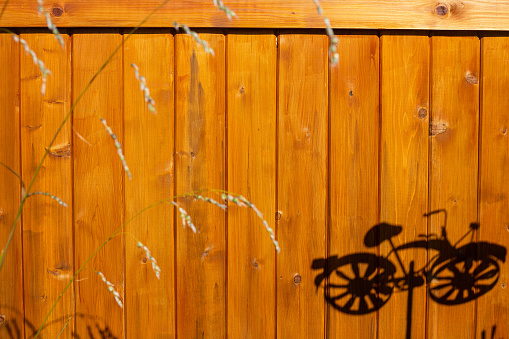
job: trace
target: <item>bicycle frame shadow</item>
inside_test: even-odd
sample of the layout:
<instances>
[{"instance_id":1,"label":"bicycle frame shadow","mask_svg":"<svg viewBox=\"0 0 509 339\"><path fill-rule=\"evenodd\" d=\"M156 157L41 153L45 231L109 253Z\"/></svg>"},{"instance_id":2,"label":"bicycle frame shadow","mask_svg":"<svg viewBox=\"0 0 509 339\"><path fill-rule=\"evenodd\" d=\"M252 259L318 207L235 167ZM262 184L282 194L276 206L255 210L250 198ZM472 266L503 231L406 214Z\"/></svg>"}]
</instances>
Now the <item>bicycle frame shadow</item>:
<instances>
[{"instance_id":1,"label":"bicycle frame shadow","mask_svg":"<svg viewBox=\"0 0 509 339\"><path fill-rule=\"evenodd\" d=\"M446 231L447 215L446 210L439 210L423 215L427 217L439 213L444 213L445 217L441 235L420 235L418 239L399 245L394 244L393 239L403 231L402 226L385 223L375 225L365 234L364 241L365 247L372 248L388 241L391 250L385 255L378 256L367 252L353 253L342 257L334 256L315 259L312 264L312 269L320 270L314 281L317 289L323 285L325 301L337 310L352 315L361 315L376 311L388 302L395 290L408 292L407 305L407 320L406 337L411 338L411 329L413 289L425 285L429 286L428 291L431 300L444 305L456 305L466 303L474 300L490 291L497 283L500 273L500 262L505 262L507 248L493 243L473 241L475 233L479 228L479 224L471 223L466 234L453 244L448 240ZM399 254L400 250L420 248L427 251L434 250L437 254L429 258L423 268L416 268L413 259L406 268ZM473 235L469 243L459 245L469 234Z\"/></svg>"}]
</instances>

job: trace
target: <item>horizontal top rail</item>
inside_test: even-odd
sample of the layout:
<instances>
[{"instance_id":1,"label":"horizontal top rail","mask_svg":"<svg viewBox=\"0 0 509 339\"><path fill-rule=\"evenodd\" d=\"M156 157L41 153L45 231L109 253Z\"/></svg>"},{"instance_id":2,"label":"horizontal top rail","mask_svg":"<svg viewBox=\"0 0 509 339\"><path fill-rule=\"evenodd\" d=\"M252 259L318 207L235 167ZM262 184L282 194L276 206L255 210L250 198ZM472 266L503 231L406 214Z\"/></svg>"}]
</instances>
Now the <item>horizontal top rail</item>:
<instances>
[{"instance_id":1,"label":"horizontal top rail","mask_svg":"<svg viewBox=\"0 0 509 339\"><path fill-rule=\"evenodd\" d=\"M329 18L333 28L362 29L410 29L433 30L481 30L500 31L509 30L509 0L474 0L452 1L404 0L321 0L324 15ZM212 0L175 0L162 7L145 26L150 27L171 27L174 21L193 27L220 28L325 28L322 18L317 13L313 0L224 0L225 4L236 13L237 17L229 21L226 16L215 7ZM60 27L132 27L136 25L163 0L47 0L44 5L51 15L55 24ZM37 15L37 0L10 0L3 17L0 21L1 27L46 27L45 18Z\"/></svg>"}]
</instances>

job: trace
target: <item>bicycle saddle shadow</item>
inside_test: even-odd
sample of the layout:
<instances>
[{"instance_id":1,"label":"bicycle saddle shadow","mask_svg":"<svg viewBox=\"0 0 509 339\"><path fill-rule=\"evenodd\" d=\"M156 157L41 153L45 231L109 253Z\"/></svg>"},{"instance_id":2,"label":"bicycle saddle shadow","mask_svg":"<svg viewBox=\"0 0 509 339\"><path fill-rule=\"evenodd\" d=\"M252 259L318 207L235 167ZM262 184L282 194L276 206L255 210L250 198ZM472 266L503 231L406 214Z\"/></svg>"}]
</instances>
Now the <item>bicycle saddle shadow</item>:
<instances>
[{"instance_id":1,"label":"bicycle saddle shadow","mask_svg":"<svg viewBox=\"0 0 509 339\"><path fill-rule=\"evenodd\" d=\"M379 245L386 240L390 240L393 237L399 235L402 231L402 226L397 225L393 225L386 223L380 223L372 227L366 234L364 240L364 244L368 247L374 247Z\"/></svg>"}]
</instances>

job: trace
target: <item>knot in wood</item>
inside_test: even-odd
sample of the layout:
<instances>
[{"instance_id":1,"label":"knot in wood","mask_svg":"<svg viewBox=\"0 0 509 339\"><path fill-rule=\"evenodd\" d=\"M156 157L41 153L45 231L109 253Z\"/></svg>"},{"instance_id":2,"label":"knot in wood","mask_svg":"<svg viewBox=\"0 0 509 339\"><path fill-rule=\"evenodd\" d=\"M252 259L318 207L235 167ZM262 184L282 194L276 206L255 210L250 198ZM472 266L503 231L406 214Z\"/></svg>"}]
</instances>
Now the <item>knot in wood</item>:
<instances>
[{"instance_id":1,"label":"knot in wood","mask_svg":"<svg viewBox=\"0 0 509 339\"><path fill-rule=\"evenodd\" d=\"M427 117L427 109L422 107L418 110L418 114L419 118L423 119Z\"/></svg>"},{"instance_id":2,"label":"knot in wood","mask_svg":"<svg viewBox=\"0 0 509 339\"><path fill-rule=\"evenodd\" d=\"M63 145L58 145L54 146L49 149L45 148L47 149L50 156L62 158L69 157L71 156L71 145L69 144L65 144Z\"/></svg>"},{"instance_id":3,"label":"knot in wood","mask_svg":"<svg viewBox=\"0 0 509 339\"><path fill-rule=\"evenodd\" d=\"M206 248L202 254L201 259L204 260L204 258L208 255L212 248L212 246L211 248L210 246Z\"/></svg>"},{"instance_id":4,"label":"knot in wood","mask_svg":"<svg viewBox=\"0 0 509 339\"><path fill-rule=\"evenodd\" d=\"M439 122L431 122L429 126L429 132L430 136L435 136L446 132L448 127L445 123Z\"/></svg>"},{"instance_id":5,"label":"knot in wood","mask_svg":"<svg viewBox=\"0 0 509 339\"><path fill-rule=\"evenodd\" d=\"M61 270L54 268L56 269L53 269L47 268L47 272L52 275L54 276L58 276L62 273Z\"/></svg>"},{"instance_id":6,"label":"knot in wood","mask_svg":"<svg viewBox=\"0 0 509 339\"><path fill-rule=\"evenodd\" d=\"M0 316L0 326L4 324L6 319L6 316L2 314Z\"/></svg>"},{"instance_id":7,"label":"knot in wood","mask_svg":"<svg viewBox=\"0 0 509 339\"><path fill-rule=\"evenodd\" d=\"M282 220L281 219L282 215L281 212L278 211L278 213L277 211L275 217L276 221Z\"/></svg>"},{"instance_id":8,"label":"knot in wood","mask_svg":"<svg viewBox=\"0 0 509 339\"><path fill-rule=\"evenodd\" d=\"M478 77L473 74L469 72L467 72L466 77L466 81L471 84L475 84L474 85L478 83Z\"/></svg>"},{"instance_id":9,"label":"knot in wood","mask_svg":"<svg viewBox=\"0 0 509 339\"><path fill-rule=\"evenodd\" d=\"M440 16L445 16L449 13L449 9L447 4L438 4L435 8L435 13Z\"/></svg>"},{"instance_id":10,"label":"knot in wood","mask_svg":"<svg viewBox=\"0 0 509 339\"><path fill-rule=\"evenodd\" d=\"M58 17L60 17L63 13L63 9L59 7L54 7L51 12L53 16Z\"/></svg>"},{"instance_id":11,"label":"knot in wood","mask_svg":"<svg viewBox=\"0 0 509 339\"><path fill-rule=\"evenodd\" d=\"M297 275L294 276L293 280L296 285L299 285L301 282L301 276L297 274Z\"/></svg>"}]
</instances>

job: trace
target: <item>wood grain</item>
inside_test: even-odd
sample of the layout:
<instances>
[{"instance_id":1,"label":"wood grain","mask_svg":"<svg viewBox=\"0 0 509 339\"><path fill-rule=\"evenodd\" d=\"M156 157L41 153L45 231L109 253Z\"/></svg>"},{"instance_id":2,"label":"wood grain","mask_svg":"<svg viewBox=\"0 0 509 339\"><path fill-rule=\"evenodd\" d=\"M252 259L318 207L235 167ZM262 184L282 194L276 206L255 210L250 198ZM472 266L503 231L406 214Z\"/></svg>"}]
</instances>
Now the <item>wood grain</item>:
<instances>
[{"instance_id":1,"label":"wood grain","mask_svg":"<svg viewBox=\"0 0 509 339\"><path fill-rule=\"evenodd\" d=\"M278 37L279 49L279 69L278 84L279 90L278 113L278 200L278 211L281 215L278 225L278 237L281 247L285 249L277 257L277 338L324 337L325 323L325 308L323 295L318 293L314 284L315 272L310 265L315 258L324 257L326 253L327 193L328 95L328 66L327 57L328 40L326 36L291 34L284 34Z\"/></svg>"},{"instance_id":2,"label":"wood grain","mask_svg":"<svg viewBox=\"0 0 509 339\"><path fill-rule=\"evenodd\" d=\"M123 169L112 139L98 118L103 117L122 143L122 64L121 53L117 53L110 63L91 86L75 110L73 124L75 132L73 136L75 244L75 267L79 268L84 262L123 222L124 207L123 180ZM112 239L87 266L79 275L75 290L76 298L76 312L83 317L76 319L76 330L79 335L86 335L88 327L95 329L98 323L104 324L105 328L116 337L122 337L124 332L124 311L117 304L112 294L95 271L101 271L120 294L124 296L124 255L122 235ZM110 34L79 33L73 35L73 98L75 99L104 61L122 40L121 34Z\"/></svg>"},{"instance_id":3,"label":"wood grain","mask_svg":"<svg viewBox=\"0 0 509 339\"><path fill-rule=\"evenodd\" d=\"M19 93L20 75L19 71L20 53L20 45L15 42L10 34L0 34L0 64L5 65L0 77L0 161L21 175L20 160L20 110ZM0 274L0 337L6 337L11 333L16 333L20 338L24 338L23 268L22 257L22 224L20 219L17 225L10 246L6 252L6 256ZM20 204L21 185L19 179L4 167L0 165L0 251L3 253Z\"/></svg>"},{"instance_id":4,"label":"wood grain","mask_svg":"<svg viewBox=\"0 0 509 339\"><path fill-rule=\"evenodd\" d=\"M504 94L509 88L509 37L483 37L481 41L482 65L481 145L480 154L481 161L480 174L480 222L479 241L494 243L509 249L509 185L509 140L507 132L509 128L509 103L504 98ZM507 266L499 262L500 270L498 281L490 292L478 299L477 320L477 335L482 332L491 333L492 326L496 326L496 337L509 337L509 296L506 289L509 282L509 272Z\"/></svg>"},{"instance_id":5,"label":"wood grain","mask_svg":"<svg viewBox=\"0 0 509 339\"><path fill-rule=\"evenodd\" d=\"M225 189L225 183L225 36L218 34L200 34L201 39L207 40L215 55L208 54L187 35L177 34L176 39L177 62L176 67L177 88L176 115L176 172L177 186L176 195L206 188ZM216 206L197 200L184 199L180 201L198 228L198 233L194 234L190 228L177 227L177 324L179 337L190 338L224 338L226 334L226 277L225 212ZM216 194L205 193L202 195L220 199Z\"/></svg>"},{"instance_id":6,"label":"wood grain","mask_svg":"<svg viewBox=\"0 0 509 339\"><path fill-rule=\"evenodd\" d=\"M227 38L227 49L228 71L227 80L228 164L228 191L241 194L256 205L262 213L270 226L275 226L276 155L276 37L272 34L258 35L230 34ZM227 333L230 338L273 338L275 334L275 299L275 250L266 231L254 212L245 208L237 207L230 204L228 215L228 271Z\"/></svg>"},{"instance_id":7,"label":"wood grain","mask_svg":"<svg viewBox=\"0 0 509 339\"><path fill-rule=\"evenodd\" d=\"M381 208L380 221L402 226L403 231L391 240L396 246L417 239L419 234L427 234L427 222L423 215L428 209L428 131L429 89L429 40L428 36L396 35L389 34L381 36L381 129L380 170ZM426 289L418 288L413 291L412 314L407 314L408 292L401 292L396 289L387 303L379 312L379 335L397 338L407 337L407 317L411 317L411 337L424 337L425 330ZM397 252L404 266L404 272L409 272L409 265L413 260L416 271L424 266L427 258L425 250L414 248ZM387 258L397 267L395 277L403 277L403 271L397 258L393 254ZM392 248L386 240L380 247L380 254L386 256Z\"/></svg>"},{"instance_id":8,"label":"wood grain","mask_svg":"<svg viewBox=\"0 0 509 339\"><path fill-rule=\"evenodd\" d=\"M375 250L365 248L363 241L366 232L379 220L378 177L379 135L380 131L379 112L379 38L374 35L339 36L338 51L340 55L339 64L331 69L330 92L330 193L331 223L329 229L329 256L340 257L360 252L369 252L376 254ZM376 338L377 332L376 312L363 315L352 316L329 307L328 334L330 338L344 338L349 336L363 338ZM337 289L330 287L329 294L335 296L344 293L345 289ZM343 282L333 273L329 280L331 284ZM345 305L348 301L348 297L337 301L338 305Z\"/></svg>"},{"instance_id":9,"label":"wood grain","mask_svg":"<svg viewBox=\"0 0 509 339\"><path fill-rule=\"evenodd\" d=\"M124 44L124 119L125 155L133 175L132 181L125 177L126 218L129 218L153 203L171 197L174 189L173 140L174 131L173 71L173 36L168 34L135 34ZM136 246L136 240L128 236L125 243L126 251L126 329L128 338L167 338L174 337L175 331L174 261L173 224L173 207L165 204L150 210L136 218L126 227L126 231L148 247L161 270L160 280L158 280L152 268L152 263L144 251ZM157 113L153 114L148 109L131 63L135 63L139 68L140 75L145 77L150 93L156 104Z\"/></svg>"},{"instance_id":10,"label":"wood grain","mask_svg":"<svg viewBox=\"0 0 509 339\"><path fill-rule=\"evenodd\" d=\"M25 273L24 277L25 317L38 328L46 316L54 302L72 276L74 272L72 214L72 181L71 126L67 123L55 141L31 190L47 192L62 199L69 207L64 207L47 197L40 195L29 198L24 208L23 233ZM48 76L46 94L41 96L41 73L38 67L34 64L31 56L23 53L21 59L21 136L22 172L25 183L29 183L53 136L70 109L71 91L71 38L67 35L62 35L64 42L64 49L51 34L22 34L21 38L25 39L40 59L43 60L52 73ZM74 311L74 296L71 288L59 303L48 320L49 326L40 334L49 337L57 337L65 324ZM62 336L70 337L74 329L74 322L70 322ZM25 329L30 335L30 328Z\"/></svg>"},{"instance_id":11,"label":"wood grain","mask_svg":"<svg viewBox=\"0 0 509 339\"><path fill-rule=\"evenodd\" d=\"M477 207L479 100L480 43L478 37L456 37L434 36L432 40L432 106L430 177L430 201L431 211L444 209L448 212L446 230L449 241L454 245L469 229L469 224L477 221ZM429 310L429 338L474 338L474 328L475 302L455 306L455 311L451 313L449 305L442 305L430 299ZM430 221L430 232L440 235L444 224L444 214L435 214ZM430 284L431 291L444 282L433 280ZM448 288L439 288L437 295L449 293ZM452 299L459 295L464 296L456 290L448 299ZM464 269L459 263L457 269ZM458 245L463 245L469 238Z\"/></svg>"},{"instance_id":12,"label":"wood grain","mask_svg":"<svg viewBox=\"0 0 509 339\"><path fill-rule=\"evenodd\" d=\"M45 196L30 197L0 275L0 338L30 338L69 277L124 220L150 204L175 194L206 187L227 189L253 200L277 234L283 252L276 254L263 225L252 210L229 204L228 213L199 201L179 199L199 229L197 234L182 226L172 206L160 205L135 220L122 235L113 239L83 271L72 289L66 292L41 337L56 337L76 306L76 314L64 333L66 338L74 336L256 338L292 337L369 338L405 338L409 319L412 338L487 338L508 336L507 264L491 255L490 260L499 264L493 288L476 300L452 306L442 305L427 294L440 284L431 271L414 290L411 314L407 314L408 289L398 260L387 243L371 248L362 240L370 228L380 222L401 225L404 231L391 239L396 246L434 235L442 237L443 213L426 219L423 213L442 208L448 210L446 237L453 246L469 229L469 223L480 222L480 230L461 240L459 246L479 240L508 248L508 134L509 38L492 34L481 39L463 34L430 37L425 33L388 31L377 37L372 31L339 36L340 64L328 70L327 39L323 33L283 31L278 34L240 31L229 34L200 34L216 51L211 57L187 35L148 30L132 37L97 79L78 106L72 123L65 126L33 189L52 192L69 204L67 210ZM123 37L116 31L88 30L65 36L66 49L61 49L51 35L26 31L22 35L51 70L45 97L41 97L39 70L10 35L0 33L0 62L5 66L0 75L0 159L28 180L71 102ZM399 285L380 309L357 316L346 314L326 303L324 296L326 280L314 285L318 272L311 267L313 259L361 254L398 269L388 284ZM20 185L15 176L0 167L0 249L5 243L20 200ZM412 261L418 271L438 253L430 241L421 248L407 248L398 252L406 273ZM112 140L97 117L103 116L121 141L134 179L126 177ZM157 115L149 112L130 63L137 63L156 103ZM137 248L133 236L149 247L163 272L158 281L144 252ZM94 270L102 271L124 298L122 310ZM480 258L486 258L485 247L478 247ZM267 2L261 0L255 7L262 11ZM483 266L478 260L469 272Z\"/></svg>"},{"instance_id":13,"label":"wood grain","mask_svg":"<svg viewBox=\"0 0 509 339\"><path fill-rule=\"evenodd\" d=\"M492 1L488 0L450 0L441 2L426 0L411 0L407 1L393 0L354 0L348 1L320 0L324 14L330 19L331 25L335 28L406 29L461 30L509 30L509 0ZM160 27L171 27L174 20L193 27L270 28L324 28L323 18L318 15L315 6L311 0L231 0L225 3L238 15L230 22L224 13L215 8L212 1L204 0L172 0L155 14L145 26ZM56 25L60 27L134 27L150 12L160 4L163 0L90 0L84 3L80 0L45 1L45 7L51 14ZM37 15L37 2L28 2L24 0L11 0L1 21L1 25L7 27L46 27L45 17Z\"/></svg>"}]
</instances>

